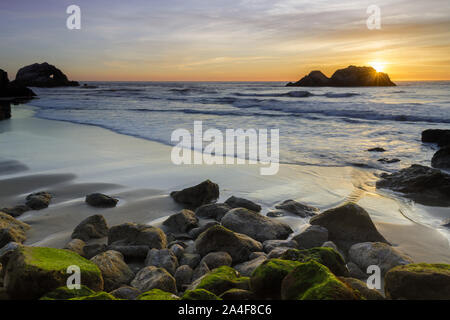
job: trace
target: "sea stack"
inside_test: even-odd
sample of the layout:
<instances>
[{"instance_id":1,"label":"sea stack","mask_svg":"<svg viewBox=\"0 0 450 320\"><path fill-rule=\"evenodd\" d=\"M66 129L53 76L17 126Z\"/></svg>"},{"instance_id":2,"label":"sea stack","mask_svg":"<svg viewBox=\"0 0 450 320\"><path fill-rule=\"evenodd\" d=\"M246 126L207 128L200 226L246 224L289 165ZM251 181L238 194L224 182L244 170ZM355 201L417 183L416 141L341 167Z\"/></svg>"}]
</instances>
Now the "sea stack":
<instances>
[{"instance_id":1,"label":"sea stack","mask_svg":"<svg viewBox=\"0 0 450 320\"><path fill-rule=\"evenodd\" d=\"M346 68L337 70L330 78L326 77L321 71L313 71L309 74L298 81L294 83L290 82L285 86L306 87L354 87L377 86L396 86L396 84L392 82L387 73L377 72L373 67L364 67L350 66Z\"/></svg>"},{"instance_id":2,"label":"sea stack","mask_svg":"<svg viewBox=\"0 0 450 320\"><path fill-rule=\"evenodd\" d=\"M45 62L40 64L36 63L24 67L20 69L17 73L15 81L19 84L26 86L37 87L51 87L74 86L79 86L79 83L76 81L69 81L67 77L61 70L52 65Z\"/></svg>"}]
</instances>

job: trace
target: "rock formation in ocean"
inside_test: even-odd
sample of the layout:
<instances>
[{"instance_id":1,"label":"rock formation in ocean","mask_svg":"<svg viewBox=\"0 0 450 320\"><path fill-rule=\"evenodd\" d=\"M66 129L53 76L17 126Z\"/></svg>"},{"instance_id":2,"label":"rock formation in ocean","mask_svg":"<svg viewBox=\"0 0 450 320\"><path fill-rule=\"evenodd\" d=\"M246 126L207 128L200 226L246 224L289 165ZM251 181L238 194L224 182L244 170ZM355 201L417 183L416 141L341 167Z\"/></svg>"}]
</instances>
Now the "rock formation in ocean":
<instances>
[{"instance_id":1,"label":"rock formation in ocean","mask_svg":"<svg viewBox=\"0 0 450 320\"><path fill-rule=\"evenodd\" d=\"M7 119L11 117L11 103L16 104L30 99L35 96L34 92L24 86L19 84L14 81L10 82L7 74L4 70L0 69L0 120Z\"/></svg>"},{"instance_id":2,"label":"rock formation in ocean","mask_svg":"<svg viewBox=\"0 0 450 320\"><path fill-rule=\"evenodd\" d=\"M66 75L60 70L53 65L51 65L46 62L41 64L37 63L23 67L17 73L15 81L19 84L26 86L37 87L49 87L72 86L79 86L79 83L75 81L69 81Z\"/></svg>"},{"instance_id":3,"label":"rock formation in ocean","mask_svg":"<svg viewBox=\"0 0 450 320\"><path fill-rule=\"evenodd\" d=\"M373 67L364 67L350 66L346 68L337 70L330 78L326 77L321 71L313 71L308 75L294 83L290 82L285 86L306 87L323 87L327 86L334 87L350 87L373 86L397 86L390 79L386 73L378 72Z\"/></svg>"}]
</instances>

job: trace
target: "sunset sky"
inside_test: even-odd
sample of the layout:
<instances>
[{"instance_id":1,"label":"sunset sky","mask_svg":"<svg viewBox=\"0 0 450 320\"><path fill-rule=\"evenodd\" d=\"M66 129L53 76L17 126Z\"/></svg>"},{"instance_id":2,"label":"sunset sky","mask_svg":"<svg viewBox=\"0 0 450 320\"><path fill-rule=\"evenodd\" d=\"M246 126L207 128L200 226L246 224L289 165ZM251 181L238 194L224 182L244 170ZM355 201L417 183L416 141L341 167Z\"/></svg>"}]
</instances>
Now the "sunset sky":
<instances>
[{"instance_id":1,"label":"sunset sky","mask_svg":"<svg viewBox=\"0 0 450 320\"><path fill-rule=\"evenodd\" d=\"M60 68L73 80L148 80L275 81L295 81L312 70L319 69L329 76L334 70L351 65L381 64L393 80L427 80L450 79L450 1L446 0L343 0L337 1L310 0L121 0L70 0L18 0L0 2L0 68L6 70L12 80L19 68L27 64L46 61ZM81 30L67 30L66 25L66 7L74 3L81 7ZM370 4L381 7L381 30L369 30L365 24L369 15L365 12Z\"/></svg>"}]
</instances>

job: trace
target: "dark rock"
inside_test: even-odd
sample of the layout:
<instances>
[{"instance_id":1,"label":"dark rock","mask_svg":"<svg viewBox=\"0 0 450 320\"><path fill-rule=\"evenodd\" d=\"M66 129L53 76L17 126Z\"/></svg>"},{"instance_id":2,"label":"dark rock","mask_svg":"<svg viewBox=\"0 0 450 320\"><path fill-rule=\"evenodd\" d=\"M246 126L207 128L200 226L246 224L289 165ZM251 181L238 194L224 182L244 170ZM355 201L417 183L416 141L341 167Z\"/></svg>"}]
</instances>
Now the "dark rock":
<instances>
[{"instance_id":1,"label":"dark rock","mask_svg":"<svg viewBox=\"0 0 450 320\"><path fill-rule=\"evenodd\" d=\"M37 63L23 67L17 73L15 81L19 85L35 87L48 87L71 86L77 86L80 84L75 81L69 81L66 75L60 70L54 66L45 62L41 64Z\"/></svg>"},{"instance_id":2,"label":"dark rock","mask_svg":"<svg viewBox=\"0 0 450 320\"><path fill-rule=\"evenodd\" d=\"M385 277L385 289L386 297L392 299L423 300L450 300L450 265L446 264L428 264L422 263L420 264L412 264L395 267L388 272Z\"/></svg>"},{"instance_id":3,"label":"dark rock","mask_svg":"<svg viewBox=\"0 0 450 320\"><path fill-rule=\"evenodd\" d=\"M148 251L148 254L145 261L145 266L153 266L163 268L168 271L172 275L174 275L176 270L179 266L177 257L175 255L171 250L167 249L162 249L160 250L156 249L152 249Z\"/></svg>"},{"instance_id":4,"label":"dark rock","mask_svg":"<svg viewBox=\"0 0 450 320\"><path fill-rule=\"evenodd\" d=\"M176 281L174 277L164 269L153 266L147 266L139 271L136 275L136 277L132 280L131 285L136 288L143 292L149 291L153 289L158 289L175 294L177 291L176 285Z\"/></svg>"},{"instance_id":5,"label":"dark rock","mask_svg":"<svg viewBox=\"0 0 450 320\"><path fill-rule=\"evenodd\" d=\"M268 253L267 258L269 259L273 259L280 258L284 253L293 248L289 247L275 247Z\"/></svg>"},{"instance_id":6,"label":"dark rock","mask_svg":"<svg viewBox=\"0 0 450 320\"><path fill-rule=\"evenodd\" d=\"M219 225L219 223L215 221L211 221L213 222L209 222L202 226L197 228L192 229L189 231L189 235L194 239L195 239L202 233L211 227L216 226L214 225Z\"/></svg>"},{"instance_id":7,"label":"dark rock","mask_svg":"<svg viewBox=\"0 0 450 320\"><path fill-rule=\"evenodd\" d=\"M263 242L263 244L264 252L269 253L275 248L279 247L290 248L298 248L298 244L297 241L293 240L267 240Z\"/></svg>"},{"instance_id":8,"label":"dark rock","mask_svg":"<svg viewBox=\"0 0 450 320\"><path fill-rule=\"evenodd\" d=\"M450 228L450 219L447 219L443 221L441 225L444 227Z\"/></svg>"},{"instance_id":9,"label":"dark rock","mask_svg":"<svg viewBox=\"0 0 450 320\"><path fill-rule=\"evenodd\" d=\"M230 254L234 263L238 263L246 261L251 253L257 251L262 251L262 244L259 242L243 234L232 232L232 231L221 226L214 226L202 233L195 242L195 247L198 253L203 256L211 252L218 251L224 251Z\"/></svg>"},{"instance_id":10,"label":"dark rock","mask_svg":"<svg viewBox=\"0 0 450 320\"><path fill-rule=\"evenodd\" d=\"M378 72L373 67L362 67L350 66L346 68L337 70L331 78L327 78L324 74L319 71L314 71L297 82L295 83L290 83L286 86L308 86L321 87L325 86L338 87L350 87L373 86L395 86L386 73Z\"/></svg>"},{"instance_id":11,"label":"dark rock","mask_svg":"<svg viewBox=\"0 0 450 320\"><path fill-rule=\"evenodd\" d=\"M376 161L388 164L396 163L401 161L401 160L396 158L392 159L384 158L380 158L382 159L379 159Z\"/></svg>"},{"instance_id":12,"label":"dark rock","mask_svg":"<svg viewBox=\"0 0 450 320\"><path fill-rule=\"evenodd\" d=\"M431 161L431 163L432 167L437 168L450 169L450 146L447 146L437 151L434 155Z\"/></svg>"},{"instance_id":13,"label":"dark rock","mask_svg":"<svg viewBox=\"0 0 450 320\"><path fill-rule=\"evenodd\" d=\"M92 193L94 194L87 195L85 201L88 204L94 207L104 208L108 208L115 207L117 204L119 200L103 194L99 193Z\"/></svg>"},{"instance_id":14,"label":"dark rock","mask_svg":"<svg viewBox=\"0 0 450 320\"><path fill-rule=\"evenodd\" d=\"M0 100L0 121L11 118L11 103L8 101L4 101Z\"/></svg>"},{"instance_id":15,"label":"dark rock","mask_svg":"<svg viewBox=\"0 0 450 320\"><path fill-rule=\"evenodd\" d=\"M358 279L353 278L349 277L339 277L338 279L346 284L354 290L359 292L364 299L369 300L385 300L385 299L382 294L377 291L378 290L370 289L368 288L366 283Z\"/></svg>"},{"instance_id":16,"label":"dark rock","mask_svg":"<svg viewBox=\"0 0 450 320\"><path fill-rule=\"evenodd\" d=\"M172 245L169 245L169 248L174 254L177 258L179 260L181 259L184 253L185 249L183 246L177 243L176 243Z\"/></svg>"},{"instance_id":17,"label":"dark rock","mask_svg":"<svg viewBox=\"0 0 450 320\"><path fill-rule=\"evenodd\" d=\"M6 72L0 69L0 120L9 119L11 116L11 103L16 104L25 102L31 99L36 96L34 92L24 86L20 85L14 81L12 82L9 81L8 76Z\"/></svg>"},{"instance_id":18,"label":"dark rock","mask_svg":"<svg viewBox=\"0 0 450 320\"><path fill-rule=\"evenodd\" d=\"M318 225L324 227L328 230L328 238L336 244L341 249L346 253L353 244L364 242L382 242L387 243L386 239L378 232L369 215L363 208L353 203L348 203L339 207L328 210L310 219L310 225Z\"/></svg>"},{"instance_id":19,"label":"dark rock","mask_svg":"<svg viewBox=\"0 0 450 320\"><path fill-rule=\"evenodd\" d=\"M72 239L80 239L84 241L87 241L91 239L96 239L106 237L108 234L108 227L106 221L102 215L93 215L83 220L74 230L71 236Z\"/></svg>"},{"instance_id":20,"label":"dark rock","mask_svg":"<svg viewBox=\"0 0 450 320\"><path fill-rule=\"evenodd\" d=\"M206 180L198 185L178 191L175 191L170 194L173 199L178 203L184 204L190 209L196 209L202 205L207 204L215 200L219 197L219 186L209 180Z\"/></svg>"},{"instance_id":21,"label":"dark rock","mask_svg":"<svg viewBox=\"0 0 450 320\"><path fill-rule=\"evenodd\" d=\"M281 210L273 210L269 211L266 215L267 217L274 218L283 217L285 215L283 211Z\"/></svg>"},{"instance_id":22,"label":"dark rock","mask_svg":"<svg viewBox=\"0 0 450 320\"><path fill-rule=\"evenodd\" d=\"M232 208L245 208L252 211L259 212L261 211L261 206L249 200L232 196L226 200L225 203L226 204Z\"/></svg>"},{"instance_id":23,"label":"dark rock","mask_svg":"<svg viewBox=\"0 0 450 320\"><path fill-rule=\"evenodd\" d=\"M316 225L312 225L307 228L299 234L292 238L298 243L298 248L308 249L316 247L320 247L322 244L328 240L328 230L321 226Z\"/></svg>"},{"instance_id":24,"label":"dark rock","mask_svg":"<svg viewBox=\"0 0 450 320\"><path fill-rule=\"evenodd\" d=\"M107 250L108 250L106 245L104 244L94 244L90 245L85 245L83 248L84 255L82 256L88 259L90 259L98 254L99 254Z\"/></svg>"},{"instance_id":25,"label":"dark rock","mask_svg":"<svg viewBox=\"0 0 450 320\"><path fill-rule=\"evenodd\" d=\"M104 281L104 287L107 292L117 289L123 285L128 285L133 278L134 278L134 274L127 264L124 261L123 256L120 252L109 250L97 255L90 259L94 263L98 266L102 274Z\"/></svg>"},{"instance_id":26,"label":"dark rock","mask_svg":"<svg viewBox=\"0 0 450 320\"><path fill-rule=\"evenodd\" d=\"M70 242L65 245L64 249L66 249L74 252L80 255L80 256L84 256L84 248L86 245L86 244L83 240L77 239L72 239Z\"/></svg>"},{"instance_id":27,"label":"dark rock","mask_svg":"<svg viewBox=\"0 0 450 320\"><path fill-rule=\"evenodd\" d=\"M385 152L386 150L384 148L380 147L373 147L375 148L371 148L366 151L373 152Z\"/></svg>"},{"instance_id":28,"label":"dark rock","mask_svg":"<svg viewBox=\"0 0 450 320\"><path fill-rule=\"evenodd\" d=\"M192 279L192 281L194 281L202 277L211 271L207 264L204 262L200 262L193 272Z\"/></svg>"},{"instance_id":29,"label":"dark rock","mask_svg":"<svg viewBox=\"0 0 450 320\"><path fill-rule=\"evenodd\" d=\"M363 272L356 264L350 261L350 262L347 263L347 268L349 271L349 275L350 277L365 281L369 276L368 274Z\"/></svg>"},{"instance_id":30,"label":"dark rock","mask_svg":"<svg viewBox=\"0 0 450 320\"><path fill-rule=\"evenodd\" d=\"M192 253L187 253L185 252L180 260L180 265L187 265L194 269L197 267L201 260L201 258L200 254Z\"/></svg>"},{"instance_id":31,"label":"dark rock","mask_svg":"<svg viewBox=\"0 0 450 320\"><path fill-rule=\"evenodd\" d=\"M221 222L223 226L233 231L240 233L245 234L254 239L262 242L267 240L286 239L293 231L288 225L271 219L253 211L243 208L238 208L230 210L223 218Z\"/></svg>"},{"instance_id":32,"label":"dark rock","mask_svg":"<svg viewBox=\"0 0 450 320\"><path fill-rule=\"evenodd\" d=\"M442 147L449 145L450 145L450 130L446 129L429 129L422 132L422 142L429 143L435 143Z\"/></svg>"},{"instance_id":33,"label":"dark rock","mask_svg":"<svg viewBox=\"0 0 450 320\"><path fill-rule=\"evenodd\" d=\"M262 252L252 252L249 257L249 260L253 260L261 256L267 257L267 254L266 253L261 251Z\"/></svg>"},{"instance_id":34,"label":"dark rock","mask_svg":"<svg viewBox=\"0 0 450 320\"><path fill-rule=\"evenodd\" d=\"M251 275L255 269L265 261L268 259L264 256L260 256L256 258L242 263L241 263L234 266L234 269L239 272L242 276L251 276Z\"/></svg>"},{"instance_id":35,"label":"dark rock","mask_svg":"<svg viewBox=\"0 0 450 320\"><path fill-rule=\"evenodd\" d=\"M206 204L199 207L195 212L196 215L201 218L210 219L214 219L218 221L220 221L222 218L231 208L228 204L222 203L215 203L211 204Z\"/></svg>"},{"instance_id":36,"label":"dark rock","mask_svg":"<svg viewBox=\"0 0 450 320\"><path fill-rule=\"evenodd\" d=\"M382 174L380 179L376 184L377 188L385 188L404 193L406 197L414 200L419 203L434 206L450 206L450 175L439 170L419 165L412 165L411 167L403 169L392 174Z\"/></svg>"},{"instance_id":37,"label":"dark rock","mask_svg":"<svg viewBox=\"0 0 450 320\"><path fill-rule=\"evenodd\" d=\"M304 218L306 217L313 216L319 213L319 211L317 208L302 204L296 201L292 200L285 200L280 204L275 206L275 208L287 211L294 214Z\"/></svg>"},{"instance_id":38,"label":"dark rock","mask_svg":"<svg viewBox=\"0 0 450 320\"><path fill-rule=\"evenodd\" d=\"M110 294L119 299L130 300L135 300L142 292L139 290L133 287L129 286L121 286L121 287L110 292Z\"/></svg>"},{"instance_id":39,"label":"dark rock","mask_svg":"<svg viewBox=\"0 0 450 320\"><path fill-rule=\"evenodd\" d=\"M193 272L192 268L187 265L183 265L179 267L178 267L176 271L174 276L176 280L177 285L177 289L180 291L184 291L191 282L193 276Z\"/></svg>"},{"instance_id":40,"label":"dark rock","mask_svg":"<svg viewBox=\"0 0 450 320\"><path fill-rule=\"evenodd\" d=\"M52 198L51 194L47 192L37 192L39 193L34 193L27 196L26 199L26 205L33 210L39 210L44 209L48 207Z\"/></svg>"},{"instance_id":41,"label":"dark rock","mask_svg":"<svg viewBox=\"0 0 450 320\"><path fill-rule=\"evenodd\" d=\"M229 253L225 252L211 252L202 258L202 259L200 263L203 263L202 262L206 264L210 270L223 266L231 266L232 264L232 258Z\"/></svg>"},{"instance_id":42,"label":"dark rock","mask_svg":"<svg viewBox=\"0 0 450 320\"><path fill-rule=\"evenodd\" d=\"M247 290L240 289L234 288L235 289L230 289L221 294L219 297L220 298L224 300L236 301L249 300L254 300L255 296L251 291Z\"/></svg>"},{"instance_id":43,"label":"dark rock","mask_svg":"<svg viewBox=\"0 0 450 320\"><path fill-rule=\"evenodd\" d=\"M8 214L15 218L32 209L26 205L17 205L17 206L10 208L4 208L0 209L0 211Z\"/></svg>"},{"instance_id":44,"label":"dark rock","mask_svg":"<svg viewBox=\"0 0 450 320\"><path fill-rule=\"evenodd\" d=\"M146 245L150 248L161 249L167 247L167 241L166 236L162 230L158 228L152 226L139 224L129 223L123 224L111 227L108 232L108 244L121 245Z\"/></svg>"},{"instance_id":45,"label":"dark rock","mask_svg":"<svg viewBox=\"0 0 450 320\"><path fill-rule=\"evenodd\" d=\"M168 227L171 231L183 233L187 232L192 229L198 227L198 219L193 211L185 209L167 218L163 223L164 226Z\"/></svg>"},{"instance_id":46,"label":"dark rock","mask_svg":"<svg viewBox=\"0 0 450 320\"><path fill-rule=\"evenodd\" d=\"M149 250L149 246L145 245L109 245L108 247L107 245L107 250L112 250L120 252L126 259L135 259L142 260L146 258Z\"/></svg>"}]
</instances>

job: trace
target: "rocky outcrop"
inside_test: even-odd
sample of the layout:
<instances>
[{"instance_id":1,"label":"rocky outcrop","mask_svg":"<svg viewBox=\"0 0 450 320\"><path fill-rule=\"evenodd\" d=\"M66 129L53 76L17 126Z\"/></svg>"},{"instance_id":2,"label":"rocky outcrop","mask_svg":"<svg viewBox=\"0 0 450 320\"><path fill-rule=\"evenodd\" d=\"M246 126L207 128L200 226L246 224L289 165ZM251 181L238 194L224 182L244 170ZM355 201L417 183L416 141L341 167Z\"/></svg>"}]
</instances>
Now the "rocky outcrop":
<instances>
[{"instance_id":1,"label":"rocky outcrop","mask_svg":"<svg viewBox=\"0 0 450 320\"><path fill-rule=\"evenodd\" d=\"M364 67L350 66L346 68L337 70L332 76L331 78L326 77L321 71L314 71L297 82L293 83L288 83L287 86L304 87L323 87L327 86L334 87L350 87L373 86L395 86L386 73L378 72L373 67Z\"/></svg>"},{"instance_id":2,"label":"rocky outcrop","mask_svg":"<svg viewBox=\"0 0 450 320\"><path fill-rule=\"evenodd\" d=\"M79 83L75 81L69 81L66 75L60 70L53 65L51 65L46 62L40 64L36 63L24 67L20 69L17 73L15 82L20 85L24 86L37 87L50 87L73 86L79 86Z\"/></svg>"},{"instance_id":3,"label":"rocky outcrop","mask_svg":"<svg viewBox=\"0 0 450 320\"><path fill-rule=\"evenodd\" d=\"M325 211L325 212L310 219L310 224L325 227L328 231L328 239L333 242L346 253L349 248L354 244L364 242L380 242L387 243L384 237L378 232L369 215L363 208L353 203L347 203L345 205Z\"/></svg>"},{"instance_id":4,"label":"rocky outcrop","mask_svg":"<svg viewBox=\"0 0 450 320\"><path fill-rule=\"evenodd\" d=\"M170 196L178 203L182 204L186 206L190 209L195 209L205 204L207 204L215 200L219 197L219 186L209 180L207 180L197 185L184 189L180 191L175 191L171 192Z\"/></svg>"},{"instance_id":5,"label":"rocky outcrop","mask_svg":"<svg viewBox=\"0 0 450 320\"><path fill-rule=\"evenodd\" d=\"M243 208L237 208L229 211L222 219L222 225L227 228L233 231L247 235L252 238L261 242L268 240L282 239L286 239L293 231L288 225L271 219L253 211Z\"/></svg>"},{"instance_id":6,"label":"rocky outcrop","mask_svg":"<svg viewBox=\"0 0 450 320\"><path fill-rule=\"evenodd\" d=\"M376 184L377 188L385 188L402 193L407 197L419 203L434 206L450 206L450 175L439 170L420 165L412 165L411 167L403 169L392 174L382 174L380 179Z\"/></svg>"}]
</instances>

